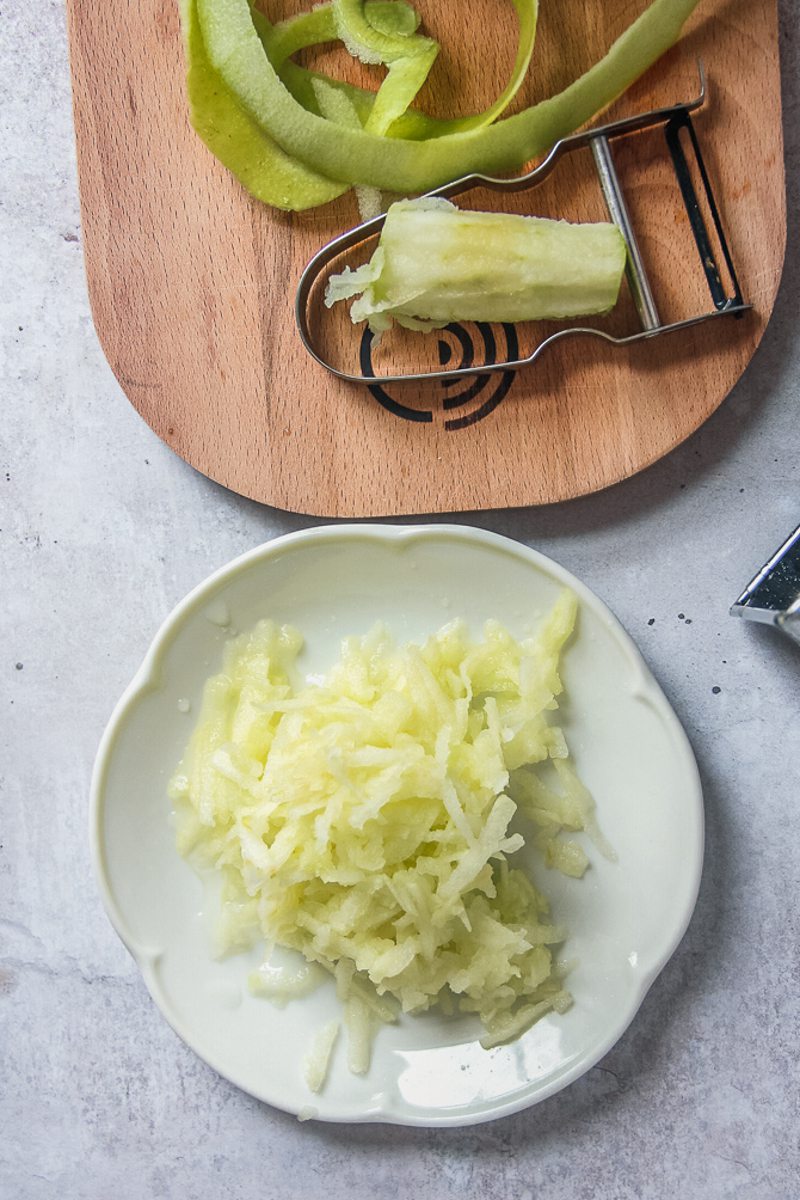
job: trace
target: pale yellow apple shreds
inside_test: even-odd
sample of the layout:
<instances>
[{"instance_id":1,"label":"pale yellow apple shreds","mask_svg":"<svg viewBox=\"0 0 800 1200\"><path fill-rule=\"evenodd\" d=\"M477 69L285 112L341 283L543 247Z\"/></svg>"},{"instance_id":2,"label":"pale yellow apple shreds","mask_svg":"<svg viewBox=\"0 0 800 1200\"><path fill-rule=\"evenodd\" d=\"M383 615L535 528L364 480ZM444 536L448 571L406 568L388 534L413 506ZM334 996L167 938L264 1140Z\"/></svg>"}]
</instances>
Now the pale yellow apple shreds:
<instances>
[{"instance_id":1,"label":"pale yellow apple shreds","mask_svg":"<svg viewBox=\"0 0 800 1200\"><path fill-rule=\"evenodd\" d=\"M320 1092L326 1079L333 1049L339 1033L340 1023L335 1019L328 1022L315 1033L311 1045L304 1061L304 1077L310 1091L315 1093Z\"/></svg>"},{"instance_id":2,"label":"pale yellow apple shreds","mask_svg":"<svg viewBox=\"0 0 800 1200\"><path fill-rule=\"evenodd\" d=\"M384 627L344 641L340 658L321 682L294 686L301 634L266 620L228 645L223 670L206 684L202 714L169 790L175 805L178 848L201 869L213 868L224 876L218 936L221 950L237 950L256 943L293 948L334 975L344 1011L352 1070L367 1070L371 1028L403 1011L417 1014L439 1003L443 1011L475 1012L485 1026L484 1047L515 1038L548 1010L564 1011L571 1002L550 948L564 940L565 930L549 922L547 901L525 872L510 865L527 829L545 864L579 877L589 863L582 846L559 837L563 830L596 832L592 800L575 775L562 731L553 719L562 689L558 661L576 621L576 598L565 589L532 638L518 641L497 621L487 621L481 640L473 640L463 622L449 623L421 645L396 645ZM274 998L281 989L269 964L250 983ZM307 991L312 981L302 973L287 980L286 997ZM519 809L525 815L518 832L508 828Z\"/></svg>"}]
</instances>

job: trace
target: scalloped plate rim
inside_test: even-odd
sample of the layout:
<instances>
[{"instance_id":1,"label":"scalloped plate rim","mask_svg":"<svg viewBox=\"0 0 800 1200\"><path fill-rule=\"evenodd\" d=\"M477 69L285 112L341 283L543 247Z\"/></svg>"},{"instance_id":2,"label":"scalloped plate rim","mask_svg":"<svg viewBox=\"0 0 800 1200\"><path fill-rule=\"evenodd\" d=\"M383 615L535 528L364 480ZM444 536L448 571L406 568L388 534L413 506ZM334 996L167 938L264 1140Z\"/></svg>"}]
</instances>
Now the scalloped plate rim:
<instances>
[{"instance_id":1,"label":"scalloped plate rim","mask_svg":"<svg viewBox=\"0 0 800 1200\"><path fill-rule=\"evenodd\" d=\"M295 1117L299 1110L282 1103L279 1095L257 1092L206 1050L171 1009L171 1003L160 985L156 968L161 950L137 944L116 901L103 850L104 787L115 746L133 709L159 686L162 660L184 621L195 609L212 601L218 588L255 563L274 556L289 546L335 541L378 541L399 550L417 540L452 539L493 548L519 558L570 588L600 617L624 653L633 676L630 693L651 706L663 722L683 763L692 789L696 822L692 833L693 867L691 887L654 961L638 969L636 993L604 1039L545 1084L530 1083L529 1090L507 1100L483 1102L485 1107L438 1113L397 1113L374 1107L312 1115L327 1123L382 1123L418 1127L460 1127L482 1123L519 1112L554 1095L589 1071L619 1040L631 1024L656 978L670 960L689 926L699 891L704 855L704 830L702 786L694 754L683 726L629 634L607 606L586 584L548 556L508 537L486 530L461 524L393 525L372 522L355 525L319 525L273 538L224 563L193 588L172 609L155 634L141 664L112 711L97 750L90 787L90 839L93 865L103 904L113 928L135 960L153 1001L180 1039L221 1076L255 1098Z\"/></svg>"}]
</instances>

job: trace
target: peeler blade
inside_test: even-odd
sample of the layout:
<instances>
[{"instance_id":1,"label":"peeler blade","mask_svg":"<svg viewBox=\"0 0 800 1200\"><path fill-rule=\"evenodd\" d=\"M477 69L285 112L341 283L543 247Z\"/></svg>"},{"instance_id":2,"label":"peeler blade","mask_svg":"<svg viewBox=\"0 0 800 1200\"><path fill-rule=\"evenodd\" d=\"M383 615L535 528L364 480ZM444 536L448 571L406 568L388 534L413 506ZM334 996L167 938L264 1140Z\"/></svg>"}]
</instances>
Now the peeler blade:
<instances>
[{"instance_id":1,"label":"peeler blade","mask_svg":"<svg viewBox=\"0 0 800 1200\"><path fill-rule=\"evenodd\" d=\"M779 628L800 645L800 525L790 536L754 577L731 608L731 615L739 616L749 620L773 625Z\"/></svg>"}]
</instances>

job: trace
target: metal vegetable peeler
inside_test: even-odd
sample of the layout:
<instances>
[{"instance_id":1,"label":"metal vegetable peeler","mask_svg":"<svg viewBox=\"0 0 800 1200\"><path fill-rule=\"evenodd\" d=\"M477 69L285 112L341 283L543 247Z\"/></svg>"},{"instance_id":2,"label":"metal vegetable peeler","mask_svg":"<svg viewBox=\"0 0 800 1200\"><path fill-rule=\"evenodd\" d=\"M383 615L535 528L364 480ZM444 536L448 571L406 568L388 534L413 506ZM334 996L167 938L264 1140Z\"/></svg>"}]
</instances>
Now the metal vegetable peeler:
<instances>
[{"instance_id":1,"label":"metal vegetable peeler","mask_svg":"<svg viewBox=\"0 0 800 1200\"><path fill-rule=\"evenodd\" d=\"M731 614L755 621L775 625L800 645L800 525L757 574L731 608Z\"/></svg>"},{"instance_id":2,"label":"metal vegetable peeler","mask_svg":"<svg viewBox=\"0 0 800 1200\"><path fill-rule=\"evenodd\" d=\"M726 316L739 317L752 307L744 302L691 116L706 102L707 90L704 66L698 61L700 93L691 101L642 113L572 135L557 142L540 166L521 176L503 179L474 173L426 194L450 199L477 187L499 192L519 192L532 189L548 177L564 155L582 148L591 149L607 211L622 233L627 247L626 275L641 327L627 336L615 336L599 328L576 326L561 329L540 341L528 356L484 363L472 362L456 367L412 373L374 375L362 356L362 373L349 373L328 362L316 344L310 316L312 291L331 263L346 251L379 234L386 215L375 217L329 242L310 260L299 281L295 304L296 323L303 346L318 363L344 381L366 384L454 380L529 367L549 346L568 336L594 336L620 347ZM663 126L665 139L709 291L713 307L698 315L672 323L662 323L654 291L646 271L613 158L612 141L656 126ZM727 288L680 135L685 134L692 151L710 219L729 283Z\"/></svg>"}]
</instances>

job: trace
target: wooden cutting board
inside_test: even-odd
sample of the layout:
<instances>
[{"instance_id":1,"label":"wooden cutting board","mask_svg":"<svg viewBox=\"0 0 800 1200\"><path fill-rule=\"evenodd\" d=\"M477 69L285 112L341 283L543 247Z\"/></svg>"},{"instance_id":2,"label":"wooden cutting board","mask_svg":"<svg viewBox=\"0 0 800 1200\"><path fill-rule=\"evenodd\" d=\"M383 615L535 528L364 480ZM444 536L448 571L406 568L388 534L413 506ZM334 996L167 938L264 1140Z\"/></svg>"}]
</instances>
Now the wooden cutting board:
<instances>
[{"instance_id":1,"label":"wooden cutting board","mask_svg":"<svg viewBox=\"0 0 800 1200\"><path fill-rule=\"evenodd\" d=\"M483 509L550 503L598 490L648 466L689 436L720 404L753 356L773 307L783 260L786 230L776 0L703 0L682 43L616 105L612 116L686 99L697 92L696 57L703 56L709 76L710 100L696 122L745 297L755 312L621 351L593 340L566 340L516 376L491 376L462 399L439 385L393 387L382 394L340 382L307 357L296 335L292 307L296 282L305 263L321 245L359 219L352 196L310 214L286 215L255 203L206 149L188 125L176 0L119 0L112 7L67 0L86 268L96 329L113 371L134 406L162 439L198 470L243 495L289 510L324 516L366 516ZM677 188L656 133L620 143L618 166L664 318L675 319L710 307ZM469 6L419 1L425 27L444 47L419 104L442 116L487 104L509 70L515 43L514 8L505 0L472 0ZM544 1L532 75L513 107L525 106L558 89L590 64L642 7L641 0L595 0L591 4ZM544 188L508 201L507 208L579 220L604 217L594 170L586 157L564 163ZM314 63L375 87L375 69L354 65L342 50L316 51ZM445 359L458 349L449 333L424 340L423 356ZM268 0L272 20L311 5L305 0ZM635 327L627 298L611 320L613 328Z\"/></svg>"}]
</instances>

